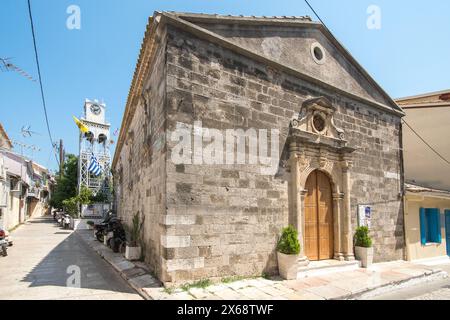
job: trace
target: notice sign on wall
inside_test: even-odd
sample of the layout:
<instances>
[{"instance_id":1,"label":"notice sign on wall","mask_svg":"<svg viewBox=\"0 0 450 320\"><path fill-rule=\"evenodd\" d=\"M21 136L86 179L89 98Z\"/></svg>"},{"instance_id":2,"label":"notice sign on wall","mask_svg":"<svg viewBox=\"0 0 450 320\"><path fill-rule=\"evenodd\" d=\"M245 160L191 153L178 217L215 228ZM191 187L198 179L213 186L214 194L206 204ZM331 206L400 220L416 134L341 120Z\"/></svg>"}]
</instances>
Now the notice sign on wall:
<instances>
[{"instance_id":1,"label":"notice sign on wall","mask_svg":"<svg viewBox=\"0 0 450 320\"><path fill-rule=\"evenodd\" d=\"M372 210L371 206L365 205L359 205L358 208L358 225L361 226L366 226L370 229L371 228Z\"/></svg>"}]
</instances>

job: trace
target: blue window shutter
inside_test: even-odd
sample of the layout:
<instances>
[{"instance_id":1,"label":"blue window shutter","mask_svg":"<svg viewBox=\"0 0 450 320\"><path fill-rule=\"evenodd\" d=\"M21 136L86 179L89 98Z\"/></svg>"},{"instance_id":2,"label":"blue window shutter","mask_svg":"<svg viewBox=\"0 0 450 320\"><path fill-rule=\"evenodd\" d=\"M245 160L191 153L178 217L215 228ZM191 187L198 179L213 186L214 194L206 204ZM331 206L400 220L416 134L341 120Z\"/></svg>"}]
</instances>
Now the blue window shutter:
<instances>
[{"instance_id":1,"label":"blue window shutter","mask_svg":"<svg viewBox=\"0 0 450 320\"><path fill-rule=\"evenodd\" d=\"M427 230L427 241L428 243L432 243L436 242L436 231L434 210L430 208L426 208L428 209L425 209L426 218Z\"/></svg>"},{"instance_id":2,"label":"blue window shutter","mask_svg":"<svg viewBox=\"0 0 450 320\"><path fill-rule=\"evenodd\" d=\"M420 227L421 243L422 245L426 245L427 243L427 235L426 237L427 232L426 218L425 210L424 208L420 208Z\"/></svg>"},{"instance_id":3,"label":"blue window shutter","mask_svg":"<svg viewBox=\"0 0 450 320\"><path fill-rule=\"evenodd\" d=\"M442 243L441 225L440 213L440 209L436 208L437 209L433 209L434 213L435 221L436 232L436 236L435 241L440 244L441 243Z\"/></svg>"}]
</instances>

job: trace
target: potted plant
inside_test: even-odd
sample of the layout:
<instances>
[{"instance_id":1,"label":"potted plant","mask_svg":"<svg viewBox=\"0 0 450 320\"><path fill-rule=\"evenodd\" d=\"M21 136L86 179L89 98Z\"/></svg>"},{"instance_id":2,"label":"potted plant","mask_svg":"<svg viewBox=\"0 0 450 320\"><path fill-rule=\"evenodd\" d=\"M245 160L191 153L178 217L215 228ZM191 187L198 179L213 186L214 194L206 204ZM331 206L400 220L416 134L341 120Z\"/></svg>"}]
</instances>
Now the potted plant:
<instances>
[{"instance_id":1,"label":"potted plant","mask_svg":"<svg viewBox=\"0 0 450 320\"><path fill-rule=\"evenodd\" d=\"M297 278L298 266L298 261L300 250L300 244L298 240L298 233L293 226L289 226L283 230L277 246L277 253L279 272L281 277L287 280L293 280Z\"/></svg>"},{"instance_id":2,"label":"potted plant","mask_svg":"<svg viewBox=\"0 0 450 320\"><path fill-rule=\"evenodd\" d=\"M94 229L94 225L95 225L94 221L87 221L86 223L88 230L92 230Z\"/></svg>"},{"instance_id":3,"label":"potted plant","mask_svg":"<svg viewBox=\"0 0 450 320\"><path fill-rule=\"evenodd\" d=\"M140 259L142 251L139 243L140 239L141 232L143 225L143 220L141 221L139 213L137 213L133 216L131 228L127 228L127 241L125 251L125 258L131 261Z\"/></svg>"},{"instance_id":4,"label":"potted plant","mask_svg":"<svg viewBox=\"0 0 450 320\"><path fill-rule=\"evenodd\" d=\"M80 220L77 220L78 216L78 210L77 197L73 197L63 201L64 208L66 213L70 216L70 227L72 230L76 230L78 226L78 221Z\"/></svg>"},{"instance_id":5,"label":"potted plant","mask_svg":"<svg viewBox=\"0 0 450 320\"><path fill-rule=\"evenodd\" d=\"M357 228L355 235L355 254L356 258L360 261L363 268L367 268L371 266L373 262L373 253L372 240L369 234L369 228L365 226L362 226Z\"/></svg>"}]
</instances>

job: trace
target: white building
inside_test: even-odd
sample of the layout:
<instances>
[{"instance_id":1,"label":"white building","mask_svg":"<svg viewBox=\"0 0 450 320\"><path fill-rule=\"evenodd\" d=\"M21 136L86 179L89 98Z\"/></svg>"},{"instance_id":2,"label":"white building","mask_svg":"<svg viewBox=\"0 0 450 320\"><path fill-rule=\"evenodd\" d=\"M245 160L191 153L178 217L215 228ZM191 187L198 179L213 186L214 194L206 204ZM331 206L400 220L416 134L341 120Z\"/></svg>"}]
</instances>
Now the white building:
<instances>
[{"instance_id":1,"label":"white building","mask_svg":"<svg viewBox=\"0 0 450 320\"><path fill-rule=\"evenodd\" d=\"M12 149L12 143L0 124L0 228L9 230L24 222L31 217L42 216L48 212L48 201L50 200L52 180L48 170L42 166L16 153Z\"/></svg>"}]
</instances>

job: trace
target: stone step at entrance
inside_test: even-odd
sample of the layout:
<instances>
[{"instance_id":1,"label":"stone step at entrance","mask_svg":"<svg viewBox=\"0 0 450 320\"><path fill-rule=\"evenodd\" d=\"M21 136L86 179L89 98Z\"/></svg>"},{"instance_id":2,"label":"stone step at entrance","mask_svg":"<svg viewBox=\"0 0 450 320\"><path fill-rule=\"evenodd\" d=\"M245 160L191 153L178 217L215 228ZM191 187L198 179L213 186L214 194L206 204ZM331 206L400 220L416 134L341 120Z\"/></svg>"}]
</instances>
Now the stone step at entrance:
<instances>
[{"instance_id":1,"label":"stone step at entrance","mask_svg":"<svg viewBox=\"0 0 450 320\"><path fill-rule=\"evenodd\" d=\"M303 263L299 263L297 278L299 279L327 274L339 272L343 272L357 270L360 266L360 262L355 260L356 261L349 261L327 260L321 261L311 261L306 267Z\"/></svg>"}]
</instances>

